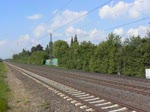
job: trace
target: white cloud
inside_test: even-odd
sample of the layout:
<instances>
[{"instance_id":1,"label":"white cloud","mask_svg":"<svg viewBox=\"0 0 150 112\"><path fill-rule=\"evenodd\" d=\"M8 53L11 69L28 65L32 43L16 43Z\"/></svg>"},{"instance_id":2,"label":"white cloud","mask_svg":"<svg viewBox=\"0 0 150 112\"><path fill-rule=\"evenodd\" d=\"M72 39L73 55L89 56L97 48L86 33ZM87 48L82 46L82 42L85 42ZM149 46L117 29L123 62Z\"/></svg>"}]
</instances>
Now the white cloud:
<instances>
[{"instance_id":1,"label":"white cloud","mask_svg":"<svg viewBox=\"0 0 150 112\"><path fill-rule=\"evenodd\" d=\"M32 47L38 44L40 44L39 40L34 38L31 38L29 34L24 34L26 35L21 35L18 39L13 41L14 42L10 42L8 43L10 47L10 51L12 51L16 53L18 53L22 51L22 49L24 49L28 50L26 49L30 50L31 48ZM14 47L11 47L12 46Z\"/></svg>"},{"instance_id":2,"label":"white cloud","mask_svg":"<svg viewBox=\"0 0 150 112\"><path fill-rule=\"evenodd\" d=\"M30 38L29 34L24 35L20 36L19 40L19 44L20 42L21 44L25 42L30 40Z\"/></svg>"},{"instance_id":3,"label":"white cloud","mask_svg":"<svg viewBox=\"0 0 150 112\"><path fill-rule=\"evenodd\" d=\"M34 45L40 44L39 43L39 41L37 39L31 38L29 34L24 34L26 35L22 35L18 38L20 39L15 40L14 43L15 44L16 44L18 48L19 46L20 52L23 48L32 47Z\"/></svg>"},{"instance_id":4,"label":"white cloud","mask_svg":"<svg viewBox=\"0 0 150 112\"><path fill-rule=\"evenodd\" d=\"M134 18L138 18L142 16L146 16L143 14L150 14L150 10L149 12L150 8L149 6L150 4L150 0L134 0L134 2L132 3L127 3L123 1L120 1L115 5L114 6L106 5L99 10L99 16L103 19L116 19L124 17Z\"/></svg>"},{"instance_id":5,"label":"white cloud","mask_svg":"<svg viewBox=\"0 0 150 112\"><path fill-rule=\"evenodd\" d=\"M88 12L86 11L82 11L78 12L74 11L66 10L62 12L57 13L57 12L59 10L55 10L53 13L55 14L56 12L57 14L57 16L56 14L52 20L52 23L50 24L46 24L42 23L37 26L33 31L34 36L38 38L42 37L42 36L47 34L48 35L50 33L55 33L55 37L61 36L63 35L57 32L54 32L54 30L64 25L77 18L85 14L86 13ZM82 18L74 22L74 23L78 23L83 22L83 21L85 18L86 17L82 17Z\"/></svg>"},{"instance_id":6,"label":"white cloud","mask_svg":"<svg viewBox=\"0 0 150 112\"><path fill-rule=\"evenodd\" d=\"M75 19L85 14L86 13L88 12L86 11L82 11L78 12L74 11L66 10L60 13L55 16L52 23L50 27L50 29L55 29L66 24ZM74 22L83 21L84 19L84 17L82 17L82 18Z\"/></svg>"},{"instance_id":7,"label":"white cloud","mask_svg":"<svg viewBox=\"0 0 150 112\"><path fill-rule=\"evenodd\" d=\"M81 29L76 28L76 29L72 26L66 29L66 35L68 36L72 36L70 35L74 36L75 34L82 35L86 35L87 33L87 32Z\"/></svg>"},{"instance_id":8,"label":"white cloud","mask_svg":"<svg viewBox=\"0 0 150 112\"><path fill-rule=\"evenodd\" d=\"M47 33L47 25L45 24L41 24L39 25L34 29L33 34L38 38L39 38L45 34Z\"/></svg>"},{"instance_id":9,"label":"white cloud","mask_svg":"<svg viewBox=\"0 0 150 112\"><path fill-rule=\"evenodd\" d=\"M0 46L2 46L6 44L7 44L8 41L7 40L4 40L0 41Z\"/></svg>"},{"instance_id":10,"label":"white cloud","mask_svg":"<svg viewBox=\"0 0 150 112\"><path fill-rule=\"evenodd\" d=\"M127 35L132 36L136 36L140 35L141 37L145 37L147 32L148 26L140 26L137 28L132 28L127 31Z\"/></svg>"},{"instance_id":11,"label":"white cloud","mask_svg":"<svg viewBox=\"0 0 150 112\"><path fill-rule=\"evenodd\" d=\"M40 14L33 14L35 15L28 16L27 19L33 20L37 20L42 18L42 15Z\"/></svg>"},{"instance_id":12,"label":"white cloud","mask_svg":"<svg viewBox=\"0 0 150 112\"><path fill-rule=\"evenodd\" d=\"M106 18L111 19L116 19L124 15L124 13L125 15L127 11L130 5L131 4L126 3L122 1L120 1L120 3L119 1L117 5L116 3L116 5L112 7L108 5L106 5L99 10L99 15L102 19Z\"/></svg>"},{"instance_id":13,"label":"white cloud","mask_svg":"<svg viewBox=\"0 0 150 112\"><path fill-rule=\"evenodd\" d=\"M106 34L102 31L95 29L94 29L87 31L77 28L75 28L72 26L66 29L66 33L67 37L70 37L65 40L68 41L70 44L71 37L75 35L76 34L77 34L79 42L86 41L90 41L95 44L97 44L101 41L102 41L106 38Z\"/></svg>"},{"instance_id":14,"label":"white cloud","mask_svg":"<svg viewBox=\"0 0 150 112\"><path fill-rule=\"evenodd\" d=\"M124 32L123 28L117 28L119 29L114 29L113 33L117 34L118 35L122 35Z\"/></svg>"},{"instance_id":15,"label":"white cloud","mask_svg":"<svg viewBox=\"0 0 150 112\"><path fill-rule=\"evenodd\" d=\"M8 58L12 58L10 57L14 54L17 54L22 51L22 49L30 50L32 46L34 46L38 44L40 44L40 43L37 39L31 38L29 34L24 34L26 35L21 35L18 39L14 40L6 40L0 41L0 49L1 55L0 53L0 58L5 58L3 59ZM1 44L2 43L4 44Z\"/></svg>"},{"instance_id":16,"label":"white cloud","mask_svg":"<svg viewBox=\"0 0 150 112\"><path fill-rule=\"evenodd\" d=\"M150 14L150 10L149 12L150 8L149 5L150 7L150 0L135 0L133 4L132 2L132 5L128 11L129 11L129 14L131 18L137 18L141 16L145 16L145 14Z\"/></svg>"},{"instance_id":17,"label":"white cloud","mask_svg":"<svg viewBox=\"0 0 150 112\"><path fill-rule=\"evenodd\" d=\"M89 32L90 33L90 37L91 41L92 42L96 44L99 44L100 42L105 40L107 36L105 32L100 30L94 29Z\"/></svg>"},{"instance_id":18,"label":"white cloud","mask_svg":"<svg viewBox=\"0 0 150 112\"><path fill-rule=\"evenodd\" d=\"M36 39L30 37L30 35L28 34L27 34L20 36L20 37L17 41L18 45L23 47L27 47L30 46L31 47L36 45L40 43L38 40L39 39L34 38Z\"/></svg>"},{"instance_id":19,"label":"white cloud","mask_svg":"<svg viewBox=\"0 0 150 112\"><path fill-rule=\"evenodd\" d=\"M104 41L108 38L105 38L109 35L105 33L107 32L104 32L100 30L96 29L92 29L88 31L86 30L81 29L73 27L73 26L69 27L65 30L66 35L68 38L66 40L69 44L72 36L73 38L75 34L77 34L79 42L86 41L90 41L95 44L99 44L102 41ZM134 36L133 35L135 36L140 35L141 37L145 37L147 32L148 26L140 26L137 28L132 28L126 31L122 28L120 28L116 29L112 32L118 35L122 36L122 42L126 37L130 36Z\"/></svg>"},{"instance_id":20,"label":"white cloud","mask_svg":"<svg viewBox=\"0 0 150 112\"><path fill-rule=\"evenodd\" d=\"M0 41L0 53L1 51L0 57L3 58L9 58L14 54L16 54L22 51L23 47L25 49L31 47L32 45L31 39L32 40L28 34L24 34L26 35L21 35L18 39L14 40L6 40Z\"/></svg>"}]
</instances>

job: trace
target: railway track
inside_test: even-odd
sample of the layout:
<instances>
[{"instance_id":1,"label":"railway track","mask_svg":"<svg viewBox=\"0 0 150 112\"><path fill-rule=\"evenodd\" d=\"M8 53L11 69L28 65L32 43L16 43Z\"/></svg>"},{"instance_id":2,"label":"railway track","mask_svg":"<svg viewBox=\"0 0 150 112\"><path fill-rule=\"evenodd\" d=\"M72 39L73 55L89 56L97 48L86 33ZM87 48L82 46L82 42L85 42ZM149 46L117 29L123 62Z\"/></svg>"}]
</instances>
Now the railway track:
<instances>
[{"instance_id":1,"label":"railway track","mask_svg":"<svg viewBox=\"0 0 150 112\"><path fill-rule=\"evenodd\" d=\"M54 70L51 69L50 72L56 73L58 73L54 75L59 75L72 78L74 79L78 79L91 82L101 85L114 88L122 90L127 91L133 92L139 94L146 95L150 96L150 88L142 86L135 85L121 82L122 83L109 80L99 79L98 79L90 77L89 79L89 77L76 74L71 74L61 71L62 72ZM48 72L47 68L43 68L40 70L46 71Z\"/></svg>"},{"instance_id":2,"label":"railway track","mask_svg":"<svg viewBox=\"0 0 150 112\"><path fill-rule=\"evenodd\" d=\"M132 92L144 95L146 95L150 96L150 90L149 92L150 88L138 86L130 84L121 83L107 80L104 80L92 78L88 78L84 76L78 75L72 75L65 73L56 71L53 71L53 73L56 72L55 73L57 72L56 76L57 75L61 75L73 78L80 79L86 81L88 81L96 83L101 85L115 88L123 90Z\"/></svg>"},{"instance_id":3,"label":"railway track","mask_svg":"<svg viewBox=\"0 0 150 112\"><path fill-rule=\"evenodd\" d=\"M83 90L69 86L62 83L51 80L34 73L18 67L8 63L6 63L13 67L19 71L24 75L43 85L45 87L57 94L59 96L75 105L88 112L137 112L135 111L142 112L146 112L146 111L133 106L124 104L120 102L112 100L108 98L101 97L100 95L92 94L94 93L87 92Z\"/></svg>"}]
</instances>

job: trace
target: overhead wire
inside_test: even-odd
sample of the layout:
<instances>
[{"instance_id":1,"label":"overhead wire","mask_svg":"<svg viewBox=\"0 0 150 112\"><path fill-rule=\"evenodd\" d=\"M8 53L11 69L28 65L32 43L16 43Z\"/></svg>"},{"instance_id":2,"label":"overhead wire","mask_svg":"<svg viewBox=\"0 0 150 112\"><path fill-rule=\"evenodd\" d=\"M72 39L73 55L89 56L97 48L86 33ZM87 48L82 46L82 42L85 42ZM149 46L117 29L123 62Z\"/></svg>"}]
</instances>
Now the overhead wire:
<instances>
[{"instance_id":1,"label":"overhead wire","mask_svg":"<svg viewBox=\"0 0 150 112\"><path fill-rule=\"evenodd\" d=\"M111 2L113 0L110 0L104 3L105 4L100 5L93 9L82 15L77 18L76 18L73 20L57 28L52 31L55 32L60 29L70 24L83 17L89 14L99 8ZM142 21L149 19L150 19L150 17L146 17L138 20L123 24L109 28L108 28L102 31L106 31L120 27L125 26L136 23ZM72 3L72 0L69 0L64 6L60 8L60 10L67 6L71 1ZM39 40L43 39L44 37L48 36L48 34L44 34L46 35L41 36ZM58 12L54 13L56 14L60 13ZM80 26L83 27L88 25L83 25L85 26Z\"/></svg>"},{"instance_id":2,"label":"overhead wire","mask_svg":"<svg viewBox=\"0 0 150 112\"><path fill-rule=\"evenodd\" d=\"M111 2L113 0L110 0L104 3L105 4L100 5L93 9L84 14L73 20L55 29L52 31L54 32L68 25L81 18L89 14L99 8Z\"/></svg>"},{"instance_id":3,"label":"overhead wire","mask_svg":"<svg viewBox=\"0 0 150 112\"><path fill-rule=\"evenodd\" d=\"M73 20L57 28L52 31L55 32L60 29L68 25L81 18L85 16L99 8L113 1L114 0L110 0L101 5L96 7L96 8L93 9L84 14ZM139 20L134 21L127 23L123 24L113 27L105 29L104 31L106 31L117 28L123 26L125 26L135 23L148 19L150 19L150 17L146 17L148 18L143 18ZM62 9L72 1L73 0L71 0L67 2L64 6L59 9L61 10ZM40 37L39 41L40 40L47 36L47 34L46 34L41 37ZM60 13L58 12L54 13L56 14ZM83 27L88 25L83 25L85 26L80 26Z\"/></svg>"},{"instance_id":4,"label":"overhead wire","mask_svg":"<svg viewBox=\"0 0 150 112\"><path fill-rule=\"evenodd\" d=\"M70 0L66 3L60 8L58 10L55 14L51 16L45 21L42 23L48 23L51 19L52 18L59 13L59 10L62 10L64 8L74 0ZM32 33L32 32L33 31L29 32ZM36 26L36 25L35 24L35 26ZM42 37L43 37L43 36L42 35ZM44 37L45 37L45 36L44 35ZM40 38L41 38L41 37L40 36Z\"/></svg>"},{"instance_id":5,"label":"overhead wire","mask_svg":"<svg viewBox=\"0 0 150 112\"><path fill-rule=\"evenodd\" d=\"M58 11L64 9L67 5L71 3L73 0L70 0L66 3L60 8L58 10L55 14L50 17L49 18L48 20L43 23L46 23L52 18L60 12ZM41 36L39 40L43 39L42 38L47 36L47 34L46 34L42 36Z\"/></svg>"},{"instance_id":6,"label":"overhead wire","mask_svg":"<svg viewBox=\"0 0 150 112\"><path fill-rule=\"evenodd\" d=\"M50 17L48 17L50 18L43 23L45 23L49 22L49 20L55 16L55 15L59 13L59 11L63 9L73 1L74 0L69 0L69 1L65 3L62 7L60 7L56 13ZM44 39L42 38L47 36L47 34L44 35L40 37L39 37L38 41L40 41L42 39ZM26 48L28 46L27 44ZM32 33L31 31L30 33Z\"/></svg>"},{"instance_id":7,"label":"overhead wire","mask_svg":"<svg viewBox=\"0 0 150 112\"><path fill-rule=\"evenodd\" d=\"M45 23L49 22L51 19L52 18L60 12L58 11L64 9L67 5L71 3L73 0L70 0L66 3L60 8L58 10L55 14L50 17L48 17L50 18L43 23ZM46 34L41 37L40 38L47 36L47 34Z\"/></svg>"},{"instance_id":8,"label":"overhead wire","mask_svg":"<svg viewBox=\"0 0 150 112\"><path fill-rule=\"evenodd\" d=\"M103 30L106 31L120 27L129 25L135 23L149 19L150 19L150 17L147 17L134 21L127 23L123 24L113 27Z\"/></svg>"},{"instance_id":9,"label":"overhead wire","mask_svg":"<svg viewBox=\"0 0 150 112\"><path fill-rule=\"evenodd\" d=\"M106 31L117 28L124 26L128 26L128 25L140 22L146 20L150 19L150 17L144 17L144 18L134 21L127 23L122 24L114 27L108 28L102 31ZM86 26L88 25L84 25L79 28L81 28ZM92 34L97 34L99 32L96 32ZM130 34L129 32L128 36ZM150 24L150 23L149 22L149 24ZM150 28L150 25L149 26Z\"/></svg>"},{"instance_id":10,"label":"overhead wire","mask_svg":"<svg viewBox=\"0 0 150 112\"><path fill-rule=\"evenodd\" d=\"M60 29L70 24L83 17L89 14L97 9L98 9L103 6L111 2L113 0L110 0L106 2L101 5L100 5L93 9L82 15L78 17L73 20L72 20L69 22L51 31L55 32ZM46 34L41 37L40 36L40 40L46 37L48 35Z\"/></svg>"},{"instance_id":11,"label":"overhead wire","mask_svg":"<svg viewBox=\"0 0 150 112\"><path fill-rule=\"evenodd\" d=\"M49 18L46 22L46 23L52 18L60 12L58 11L64 9L67 5L71 3L73 0L70 0L60 8L59 8L57 12L56 10L56 13Z\"/></svg>"},{"instance_id":12,"label":"overhead wire","mask_svg":"<svg viewBox=\"0 0 150 112\"><path fill-rule=\"evenodd\" d=\"M60 8L58 9L61 10L64 8L74 0L70 0ZM58 10L54 15L50 17L51 18L47 20L46 23L52 18L60 12ZM43 39L44 37L48 36L48 34L44 34L46 35L41 36L39 40Z\"/></svg>"}]
</instances>

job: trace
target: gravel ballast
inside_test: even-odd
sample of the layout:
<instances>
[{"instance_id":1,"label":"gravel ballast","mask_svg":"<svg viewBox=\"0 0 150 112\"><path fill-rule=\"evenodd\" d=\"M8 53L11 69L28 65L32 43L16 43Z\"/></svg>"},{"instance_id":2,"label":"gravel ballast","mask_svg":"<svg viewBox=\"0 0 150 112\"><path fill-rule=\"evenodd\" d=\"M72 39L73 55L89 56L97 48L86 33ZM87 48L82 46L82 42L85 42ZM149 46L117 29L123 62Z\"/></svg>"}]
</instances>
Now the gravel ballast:
<instances>
[{"instance_id":1,"label":"gravel ballast","mask_svg":"<svg viewBox=\"0 0 150 112\"><path fill-rule=\"evenodd\" d=\"M13 67L8 66L9 72L7 77L8 83L10 86L11 90L11 94L9 102L9 107L11 108L7 111L10 112L84 112L84 111L67 101L60 97L56 94L36 82L29 78L23 75L17 71L12 68Z\"/></svg>"},{"instance_id":2,"label":"gravel ballast","mask_svg":"<svg viewBox=\"0 0 150 112\"><path fill-rule=\"evenodd\" d=\"M106 86L103 86L92 82L81 80L83 79L79 79L63 76L59 74L58 76L58 74L51 71L51 70L55 69L53 70L59 71L59 70L59 69L50 68L46 67L39 66L25 65L18 65L26 69L48 78L54 80L58 81L70 86L84 90L87 92L89 91L91 93L97 94L101 94L101 95L109 97L111 100L111 98L116 99L122 101L123 101L127 104L131 105L135 105L139 108L147 108L147 111L150 107L150 97L145 95L137 94L132 92L121 90L119 89ZM149 81L142 79L136 79L127 77L113 76L115 77L111 76L106 75L106 76L99 74L99 76L91 73L82 73L74 71L69 71L69 74L72 75L77 74L83 76L81 75L87 76L87 78L93 77L94 78L98 78L106 80L110 80L114 81L119 82L119 81L124 83L126 82L132 84L140 84L140 86L147 86L150 84ZM68 72L66 70L60 70L60 71Z\"/></svg>"}]
</instances>

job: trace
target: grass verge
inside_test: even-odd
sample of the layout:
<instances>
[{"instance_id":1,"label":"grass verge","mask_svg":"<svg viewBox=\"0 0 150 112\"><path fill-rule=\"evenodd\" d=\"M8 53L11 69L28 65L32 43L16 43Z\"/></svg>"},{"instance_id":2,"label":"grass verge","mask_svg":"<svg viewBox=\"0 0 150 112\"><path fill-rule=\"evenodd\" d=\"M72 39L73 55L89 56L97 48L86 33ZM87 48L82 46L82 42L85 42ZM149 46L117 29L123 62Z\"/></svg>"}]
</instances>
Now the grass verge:
<instances>
[{"instance_id":1,"label":"grass verge","mask_svg":"<svg viewBox=\"0 0 150 112\"><path fill-rule=\"evenodd\" d=\"M8 108L8 97L9 89L8 85L6 81L6 76L7 70L4 64L5 63L0 62L0 112L6 112Z\"/></svg>"}]
</instances>

